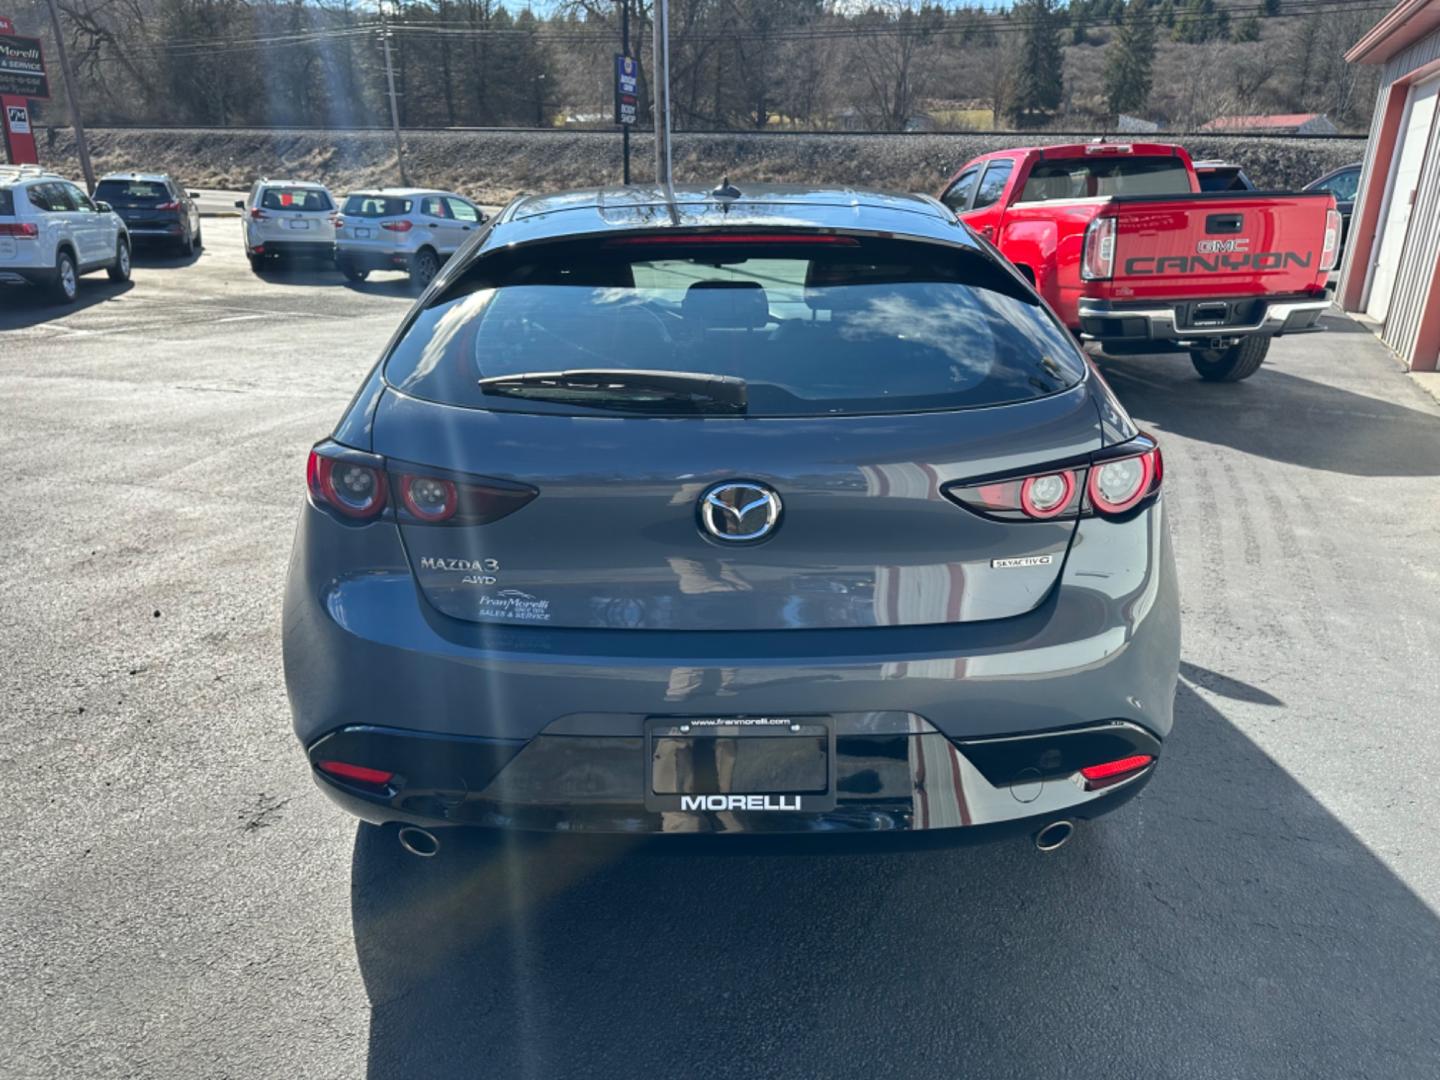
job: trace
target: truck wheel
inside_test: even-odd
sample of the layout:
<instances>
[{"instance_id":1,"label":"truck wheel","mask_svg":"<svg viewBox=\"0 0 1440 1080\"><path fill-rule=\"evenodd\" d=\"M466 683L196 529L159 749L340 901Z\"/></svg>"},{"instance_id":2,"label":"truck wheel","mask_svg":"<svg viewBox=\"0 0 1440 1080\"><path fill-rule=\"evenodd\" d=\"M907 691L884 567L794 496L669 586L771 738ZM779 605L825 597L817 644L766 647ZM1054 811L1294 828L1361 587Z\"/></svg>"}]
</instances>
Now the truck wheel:
<instances>
[{"instance_id":1,"label":"truck wheel","mask_svg":"<svg viewBox=\"0 0 1440 1080\"><path fill-rule=\"evenodd\" d=\"M1193 366L1203 380L1218 382L1236 382L1248 378L1260 368L1268 352L1271 340L1269 336L1251 336L1228 348L1219 350L1191 350L1190 354Z\"/></svg>"}]
</instances>

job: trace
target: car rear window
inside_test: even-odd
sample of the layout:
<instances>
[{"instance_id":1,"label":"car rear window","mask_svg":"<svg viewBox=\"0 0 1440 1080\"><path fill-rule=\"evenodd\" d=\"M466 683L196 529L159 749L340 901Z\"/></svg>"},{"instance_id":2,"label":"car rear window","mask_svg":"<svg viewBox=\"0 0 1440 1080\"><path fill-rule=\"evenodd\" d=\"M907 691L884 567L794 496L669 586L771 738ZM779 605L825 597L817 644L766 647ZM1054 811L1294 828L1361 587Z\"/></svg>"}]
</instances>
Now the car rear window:
<instances>
[{"instance_id":1,"label":"car rear window","mask_svg":"<svg viewBox=\"0 0 1440 1080\"><path fill-rule=\"evenodd\" d=\"M898 241L686 244L670 233L663 237L539 245L499 251L479 261L444 294L416 315L386 361L386 381L409 395L459 406L583 415L608 407L591 395L584 404L484 393L479 380L541 372L612 369L697 373L745 380L748 415L827 415L962 408L1022 401L1064 390L1083 378L1083 361L1069 335L1022 285L978 253L940 245Z\"/></svg>"},{"instance_id":2,"label":"car rear window","mask_svg":"<svg viewBox=\"0 0 1440 1080\"><path fill-rule=\"evenodd\" d=\"M352 194L346 199L342 211L344 215L367 218L378 218L404 215L410 212L413 202L409 199L361 194Z\"/></svg>"},{"instance_id":3,"label":"car rear window","mask_svg":"<svg viewBox=\"0 0 1440 1080\"><path fill-rule=\"evenodd\" d=\"M1099 158L1069 158L1037 162L1028 177L1017 202L1031 202L1104 196L1141 195L1157 196L1187 194L1191 192L1189 173L1181 159L1169 156L1156 156L1133 158L1116 156Z\"/></svg>"},{"instance_id":4,"label":"car rear window","mask_svg":"<svg viewBox=\"0 0 1440 1080\"><path fill-rule=\"evenodd\" d=\"M95 198L117 204L151 204L171 201L172 198L164 184L158 182L137 180L102 180L96 187Z\"/></svg>"},{"instance_id":5,"label":"car rear window","mask_svg":"<svg viewBox=\"0 0 1440 1080\"><path fill-rule=\"evenodd\" d=\"M14 203L13 194L11 189L0 189L0 215L7 216L13 216L14 212Z\"/></svg>"},{"instance_id":6,"label":"car rear window","mask_svg":"<svg viewBox=\"0 0 1440 1080\"><path fill-rule=\"evenodd\" d=\"M273 210L290 210L320 212L333 210L333 203L325 191L306 188L270 187L263 191L261 199L261 208Z\"/></svg>"}]
</instances>

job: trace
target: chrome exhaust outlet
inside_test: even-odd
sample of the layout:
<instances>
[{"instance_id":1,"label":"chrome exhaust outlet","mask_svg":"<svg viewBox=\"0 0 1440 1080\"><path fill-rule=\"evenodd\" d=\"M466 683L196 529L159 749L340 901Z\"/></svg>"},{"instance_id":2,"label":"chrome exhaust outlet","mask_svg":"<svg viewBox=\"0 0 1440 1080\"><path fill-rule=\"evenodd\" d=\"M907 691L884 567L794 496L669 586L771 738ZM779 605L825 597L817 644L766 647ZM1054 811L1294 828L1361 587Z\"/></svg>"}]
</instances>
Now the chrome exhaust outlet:
<instances>
[{"instance_id":1,"label":"chrome exhaust outlet","mask_svg":"<svg viewBox=\"0 0 1440 1080\"><path fill-rule=\"evenodd\" d=\"M1060 820L1048 824L1037 832L1034 837L1034 842L1037 849L1042 852L1052 852L1057 850L1068 842L1074 833L1074 824L1067 820Z\"/></svg>"},{"instance_id":2,"label":"chrome exhaust outlet","mask_svg":"<svg viewBox=\"0 0 1440 1080\"><path fill-rule=\"evenodd\" d=\"M437 837L428 830L413 826L404 826L397 832L397 837L402 848L411 854L423 858L435 857L440 848L440 843Z\"/></svg>"}]
</instances>

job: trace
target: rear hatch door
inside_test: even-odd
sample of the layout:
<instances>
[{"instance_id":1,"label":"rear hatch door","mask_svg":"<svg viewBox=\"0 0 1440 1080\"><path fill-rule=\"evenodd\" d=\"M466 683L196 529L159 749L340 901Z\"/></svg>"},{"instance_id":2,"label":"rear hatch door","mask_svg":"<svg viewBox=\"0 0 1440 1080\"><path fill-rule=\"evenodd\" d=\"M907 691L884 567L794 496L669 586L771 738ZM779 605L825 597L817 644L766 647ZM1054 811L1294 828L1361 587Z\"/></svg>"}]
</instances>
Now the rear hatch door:
<instances>
[{"instance_id":1,"label":"rear hatch door","mask_svg":"<svg viewBox=\"0 0 1440 1080\"><path fill-rule=\"evenodd\" d=\"M391 460L392 490L403 497L403 476L437 470L531 486L539 494L517 510L484 524L428 524L396 509L415 579L435 608L461 619L554 626L698 630L760 630L940 624L1010 617L1036 608L1055 584L1075 528L1073 520L995 520L959 506L944 493L949 484L1076 459L1102 445L1084 359L1042 303L1008 271L974 248L887 239L760 233L740 227L735 233L674 234L497 248L418 315L386 362L387 391L374 414L372 449ZM776 512L769 531L750 540L721 537L733 510L746 535L764 522L766 507ZM742 510L763 496L759 521Z\"/></svg>"}]
</instances>

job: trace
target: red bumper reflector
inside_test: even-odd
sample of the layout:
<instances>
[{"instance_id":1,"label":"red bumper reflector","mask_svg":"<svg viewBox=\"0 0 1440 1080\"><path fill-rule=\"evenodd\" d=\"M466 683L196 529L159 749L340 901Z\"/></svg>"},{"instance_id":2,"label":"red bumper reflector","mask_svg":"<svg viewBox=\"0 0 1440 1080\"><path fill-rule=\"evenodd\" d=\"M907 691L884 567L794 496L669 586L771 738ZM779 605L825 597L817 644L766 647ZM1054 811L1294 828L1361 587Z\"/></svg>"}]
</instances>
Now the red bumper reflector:
<instances>
[{"instance_id":1,"label":"red bumper reflector","mask_svg":"<svg viewBox=\"0 0 1440 1080\"><path fill-rule=\"evenodd\" d=\"M1151 755L1134 755L1129 757L1081 768L1081 773L1087 782L1087 787L1099 786L1104 782L1113 781L1127 775L1138 771L1150 765L1156 759Z\"/></svg>"},{"instance_id":2,"label":"red bumper reflector","mask_svg":"<svg viewBox=\"0 0 1440 1080\"><path fill-rule=\"evenodd\" d=\"M360 766L343 762L326 760L319 762L317 767L322 771L340 778L369 784L380 785L386 784L395 776L393 772Z\"/></svg>"}]
</instances>

